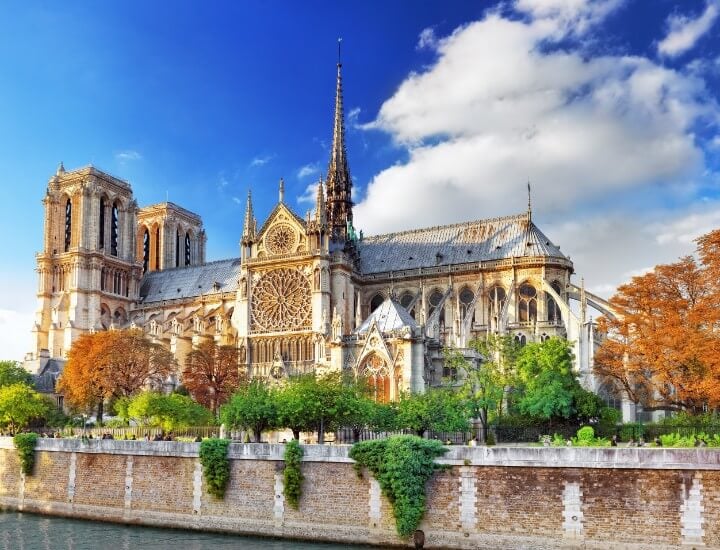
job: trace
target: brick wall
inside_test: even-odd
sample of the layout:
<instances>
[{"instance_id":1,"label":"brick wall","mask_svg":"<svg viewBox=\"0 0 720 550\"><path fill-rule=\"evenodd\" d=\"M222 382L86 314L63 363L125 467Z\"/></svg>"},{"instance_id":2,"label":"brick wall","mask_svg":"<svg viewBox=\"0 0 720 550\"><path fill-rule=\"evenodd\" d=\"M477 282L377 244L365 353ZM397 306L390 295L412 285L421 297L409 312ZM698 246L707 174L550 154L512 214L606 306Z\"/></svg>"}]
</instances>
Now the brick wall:
<instances>
[{"instance_id":1,"label":"brick wall","mask_svg":"<svg viewBox=\"0 0 720 550\"><path fill-rule=\"evenodd\" d=\"M454 447L441 461L449 466L427 482L427 509L421 527L426 533L426 548L494 548L521 547L544 548L673 548L678 546L720 548L720 452L710 450L564 449L480 448ZM0 507L121 522L322 540L369 542L383 546L407 544L396 536L391 507L368 472L358 478L343 446L306 446L302 469L305 478L299 511L285 504L282 485L283 445L230 445L231 477L224 500L206 494L196 444L112 441L42 440L36 453L36 469L32 476L23 477L11 440L0 438Z\"/></svg>"}]
</instances>

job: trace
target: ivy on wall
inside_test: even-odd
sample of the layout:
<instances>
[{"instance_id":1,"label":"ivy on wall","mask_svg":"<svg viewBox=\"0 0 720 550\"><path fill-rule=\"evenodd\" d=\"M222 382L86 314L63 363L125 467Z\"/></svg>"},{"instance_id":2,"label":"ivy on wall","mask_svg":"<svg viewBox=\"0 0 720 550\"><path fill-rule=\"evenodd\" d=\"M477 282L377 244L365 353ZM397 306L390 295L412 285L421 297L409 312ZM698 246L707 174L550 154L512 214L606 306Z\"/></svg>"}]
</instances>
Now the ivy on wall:
<instances>
[{"instance_id":1,"label":"ivy on wall","mask_svg":"<svg viewBox=\"0 0 720 550\"><path fill-rule=\"evenodd\" d=\"M284 454L285 467L283 472L284 486L284 495L286 500L291 507L297 510L299 506L299 500L301 496L302 488L302 484L304 477L301 471L301 463L303 454L303 450L296 439L292 439L286 446Z\"/></svg>"},{"instance_id":2,"label":"ivy on wall","mask_svg":"<svg viewBox=\"0 0 720 550\"><path fill-rule=\"evenodd\" d=\"M426 500L425 485L435 471L444 467L435 463L435 459L448 451L439 441L422 439L416 436L396 436L387 439L366 441L355 444L350 451L350 457L356 461L354 466L358 475L362 475L362 467L368 468L377 480L383 493L391 503L398 533L402 537L408 537L416 530L424 514Z\"/></svg>"},{"instance_id":3,"label":"ivy on wall","mask_svg":"<svg viewBox=\"0 0 720 550\"><path fill-rule=\"evenodd\" d=\"M18 433L13 438L14 445L17 450L21 466L21 471L27 476L32 475L35 463L35 447L39 436L35 433Z\"/></svg>"},{"instance_id":4,"label":"ivy on wall","mask_svg":"<svg viewBox=\"0 0 720 550\"><path fill-rule=\"evenodd\" d=\"M199 454L208 493L220 499L224 498L226 487L230 477L230 466L228 456L228 450L230 441L226 439L210 438L206 438L201 441Z\"/></svg>"}]
</instances>

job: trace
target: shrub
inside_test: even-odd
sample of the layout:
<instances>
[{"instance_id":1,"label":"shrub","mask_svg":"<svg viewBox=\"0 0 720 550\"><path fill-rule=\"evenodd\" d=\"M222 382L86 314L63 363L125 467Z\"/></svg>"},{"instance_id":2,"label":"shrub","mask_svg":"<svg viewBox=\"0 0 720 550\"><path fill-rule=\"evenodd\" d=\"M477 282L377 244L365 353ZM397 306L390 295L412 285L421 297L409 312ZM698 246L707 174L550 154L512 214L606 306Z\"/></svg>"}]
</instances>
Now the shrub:
<instances>
[{"instance_id":1,"label":"shrub","mask_svg":"<svg viewBox=\"0 0 720 550\"><path fill-rule=\"evenodd\" d=\"M204 476L207 486L208 493L220 499L224 498L225 491L230 475L229 461L227 456L229 444L229 440L213 438L207 438L202 440L200 447L200 460L203 467Z\"/></svg>"},{"instance_id":2,"label":"shrub","mask_svg":"<svg viewBox=\"0 0 720 550\"><path fill-rule=\"evenodd\" d=\"M22 473L27 476L32 475L35 463L35 447L37 443L38 435L35 433L21 433L15 435L13 439L14 445L18 452Z\"/></svg>"},{"instance_id":3,"label":"shrub","mask_svg":"<svg viewBox=\"0 0 720 550\"><path fill-rule=\"evenodd\" d=\"M283 472L284 486L284 493L286 500L291 507L297 510L299 506L299 501L302 489L302 484L304 477L301 471L301 464L303 451L298 441L293 438L286 446L284 455L285 467Z\"/></svg>"},{"instance_id":4,"label":"shrub","mask_svg":"<svg viewBox=\"0 0 720 550\"><path fill-rule=\"evenodd\" d=\"M644 436L645 432L645 428L643 424L638 422L629 422L631 423L626 423L621 426L619 436L622 441L628 441L632 438L637 439Z\"/></svg>"},{"instance_id":5,"label":"shrub","mask_svg":"<svg viewBox=\"0 0 720 550\"><path fill-rule=\"evenodd\" d=\"M402 537L407 537L416 530L424 514L426 497L425 492L425 484L435 471L441 467L433 460L448 451L439 441L427 440L414 436L396 436L387 439L361 442L354 445L350 452L350 457L356 461L355 468L360 476L362 467L368 468L377 480L383 493L391 503L398 533Z\"/></svg>"},{"instance_id":6,"label":"shrub","mask_svg":"<svg viewBox=\"0 0 720 550\"><path fill-rule=\"evenodd\" d=\"M578 430L576 436L579 441L591 441L594 439L595 435L594 429L590 426L584 426Z\"/></svg>"}]
</instances>

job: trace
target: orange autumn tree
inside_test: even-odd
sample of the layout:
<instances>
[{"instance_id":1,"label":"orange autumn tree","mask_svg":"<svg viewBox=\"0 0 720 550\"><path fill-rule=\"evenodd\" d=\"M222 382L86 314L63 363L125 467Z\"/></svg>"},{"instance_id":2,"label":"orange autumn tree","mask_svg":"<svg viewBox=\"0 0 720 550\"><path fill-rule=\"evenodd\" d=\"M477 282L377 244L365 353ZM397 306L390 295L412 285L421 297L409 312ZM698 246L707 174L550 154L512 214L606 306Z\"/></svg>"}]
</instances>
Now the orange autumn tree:
<instances>
[{"instance_id":1,"label":"orange autumn tree","mask_svg":"<svg viewBox=\"0 0 720 550\"><path fill-rule=\"evenodd\" d=\"M613 381L634 402L642 404L645 410L685 411L693 414L702 412L704 406L715 408L720 407L720 340L718 306L720 295L717 275L720 271L720 229L698 239L699 261L690 256L682 258L676 263L656 266L650 273L632 278L631 282L620 287L610 302L619 316L602 318L599 325L608 335L596 353L594 370L600 378Z\"/></svg>"},{"instance_id":2,"label":"orange autumn tree","mask_svg":"<svg viewBox=\"0 0 720 550\"><path fill-rule=\"evenodd\" d=\"M115 330L83 334L73 344L68 355L68 360L58 381L58 391L64 395L66 401L70 406L86 410L97 404L98 420L102 420L104 400L118 397L128 397L147 387L160 387L176 369L176 364L172 354L161 346L150 342L138 328L128 330Z\"/></svg>"},{"instance_id":3,"label":"orange autumn tree","mask_svg":"<svg viewBox=\"0 0 720 550\"><path fill-rule=\"evenodd\" d=\"M193 399L204 406L212 410L215 415L219 407L227 401L234 391L247 382L246 375L240 367L240 350L234 346L218 346L213 340L202 343L187 355L181 380Z\"/></svg>"}]
</instances>

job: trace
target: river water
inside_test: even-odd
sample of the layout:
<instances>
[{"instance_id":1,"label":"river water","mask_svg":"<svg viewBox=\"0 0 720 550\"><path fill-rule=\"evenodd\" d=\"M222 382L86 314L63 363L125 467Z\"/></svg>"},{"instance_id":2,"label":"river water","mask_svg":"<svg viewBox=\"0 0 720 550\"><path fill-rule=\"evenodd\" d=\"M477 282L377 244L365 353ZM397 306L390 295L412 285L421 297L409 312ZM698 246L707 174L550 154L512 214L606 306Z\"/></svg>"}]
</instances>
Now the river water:
<instances>
[{"instance_id":1,"label":"river water","mask_svg":"<svg viewBox=\"0 0 720 550\"><path fill-rule=\"evenodd\" d=\"M53 517L24 513L0 512L0 549L5 550L177 550L235 549L242 550L358 550L371 548L366 546L342 544L307 543L292 541L207 533L191 531L134 526Z\"/></svg>"}]
</instances>

